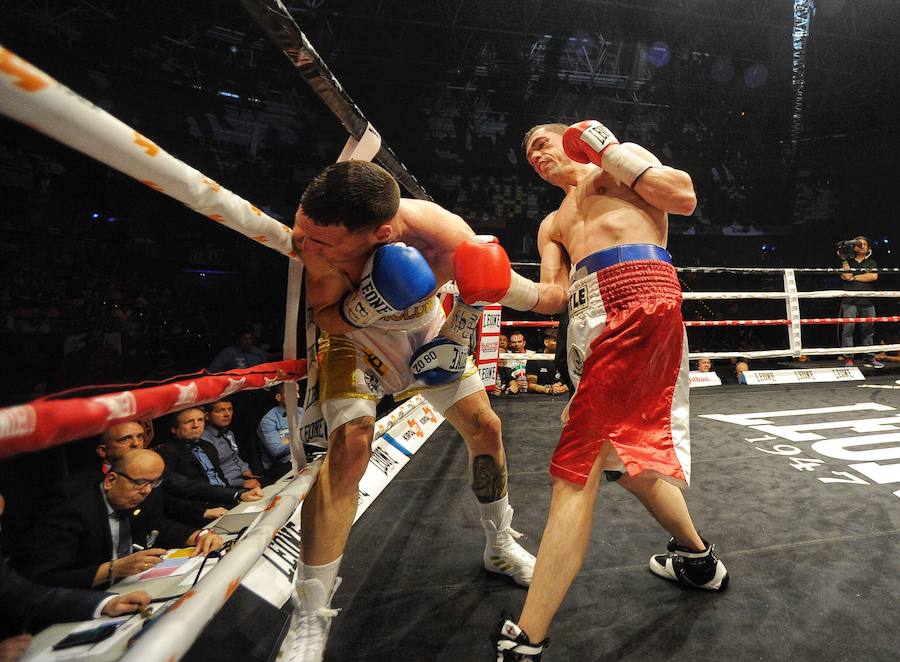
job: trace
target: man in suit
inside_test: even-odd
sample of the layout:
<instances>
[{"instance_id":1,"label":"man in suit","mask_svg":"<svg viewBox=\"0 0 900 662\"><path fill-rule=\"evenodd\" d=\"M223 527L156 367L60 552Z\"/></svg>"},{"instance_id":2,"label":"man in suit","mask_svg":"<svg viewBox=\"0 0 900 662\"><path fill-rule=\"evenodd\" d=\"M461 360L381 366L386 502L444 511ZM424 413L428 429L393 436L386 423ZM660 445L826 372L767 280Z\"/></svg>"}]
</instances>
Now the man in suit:
<instances>
[{"instance_id":1,"label":"man in suit","mask_svg":"<svg viewBox=\"0 0 900 662\"><path fill-rule=\"evenodd\" d=\"M23 653L31 641L31 636L22 632L36 632L54 623L87 620L98 618L102 615L115 616L134 612L148 605L151 598L145 591L136 591L121 595L97 591L82 590L45 586L29 581L7 565L5 559L0 555L0 660L15 659ZM5 500L0 494L0 517L4 513Z\"/></svg>"},{"instance_id":2,"label":"man in suit","mask_svg":"<svg viewBox=\"0 0 900 662\"><path fill-rule=\"evenodd\" d=\"M206 554L223 546L221 538L211 531L191 529L165 517L159 504L145 501L154 488L160 486L165 465L158 453L136 448L114 463L96 489L88 489L47 514L46 518L35 526L24 546L20 567L32 579L52 584L77 588L90 588L109 585L117 579L142 572L159 563L170 547L196 546L194 555ZM149 548L132 552L133 542Z\"/></svg>"},{"instance_id":3,"label":"man in suit","mask_svg":"<svg viewBox=\"0 0 900 662\"><path fill-rule=\"evenodd\" d=\"M205 427L206 415L201 407L190 407L174 414L170 428L174 438L156 449L164 457L168 471L196 482L205 482L213 486L227 487L228 483L219 461L218 453L213 445L202 438Z\"/></svg>"},{"instance_id":4,"label":"man in suit","mask_svg":"<svg viewBox=\"0 0 900 662\"><path fill-rule=\"evenodd\" d=\"M149 499L162 499L166 516L189 526L202 526L205 521L214 519L226 513L226 508L245 501L255 501L263 497L262 491L258 489L239 489L214 486L205 481L197 481L167 470L163 476L164 480L159 490L150 493ZM60 503L99 483L112 465L133 450L146 448L146 430L140 422L134 421L115 425L101 434L95 450L101 462L74 474L52 487L46 500L45 510L56 506Z\"/></svg>"}]
</instances>

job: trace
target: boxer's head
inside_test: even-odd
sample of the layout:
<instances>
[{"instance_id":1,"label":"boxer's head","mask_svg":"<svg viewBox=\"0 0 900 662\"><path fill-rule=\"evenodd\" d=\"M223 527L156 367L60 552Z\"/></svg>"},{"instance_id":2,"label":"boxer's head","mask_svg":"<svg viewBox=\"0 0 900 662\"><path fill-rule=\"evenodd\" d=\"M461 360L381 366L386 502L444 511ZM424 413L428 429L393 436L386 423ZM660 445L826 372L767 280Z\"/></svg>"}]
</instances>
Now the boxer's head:
<instances>
[{"instance_id":1,"label":"boxer's head","mask_svg":"<svg viewBox=\"0 0 900 662\"><path fill-rule=\"evenodd\" d=\"M327 260L337 262L352 260L369 252L373 246L390 242L394 233L390 222L397 214L400 202L400 191L396 180L384 169L373 163L361 161L349 161L332 164L315 177L304 192L295 218L294 243L299 252L321 256Z\"/></svg>"},{"instance_id":2,"label":"boxer's head","mask_svg":"<svg viewBox=\"0 0 900 662\"><path fill-rule=\"evenodd\" d=\"M566 156L562 144L562 136L567 128L565 124L554 123L550 124L541 124L531 128L524 137L523 143L526 159L538 175L547 182L556 185L564 185L563 176L566 170L572 170L574 166L580 166Z\"/></svg>"}]
</instances>

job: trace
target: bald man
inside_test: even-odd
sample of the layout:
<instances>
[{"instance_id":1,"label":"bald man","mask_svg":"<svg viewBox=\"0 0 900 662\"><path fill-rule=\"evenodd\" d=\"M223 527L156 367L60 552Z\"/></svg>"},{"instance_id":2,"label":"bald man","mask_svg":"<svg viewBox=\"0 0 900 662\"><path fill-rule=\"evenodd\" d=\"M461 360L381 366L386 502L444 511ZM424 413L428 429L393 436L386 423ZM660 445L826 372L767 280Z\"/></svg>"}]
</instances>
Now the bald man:
<instances>
[{"instance_id":1,"label":"bald man","mask_svg":"<svg viewBox=\"0 0 900 662\"><path fill-rule=\"evenodd\" d=\"M162 502L167 516L183 524L194 527L225 514L229 508L240 502L259 500L263 495L262 490L213 486L206 481L195 481L171 471L165 471L160 490L150 492L149 499ZM101 434L95 449L100 462L74 474L57 484L50 486L41 512L48 511L102 481L112 464L134 450L145 448L147 441L146 429L138 420L114 425Z\"/></svg>"},{"instance_id":2,"label":"bald man","mask_svg":"<svg viewBox=\"0 0 900 662\"><path fill-rule=\"evenodd\" d=\"M120 578L145 571L161 561L168 548L195 546L194 555L206 554L222 547L222 539L212 531L192 529L166 518L159 507L144 503L150 493L161 484L165 463L156 451L134 449L112 464L99 486L85 491L51 511L32 531L18 564L25 575L37 581L76 588L92 588L110 585ZM148 548L132 552L133 544Z\"/></svg>"},{"instance_id":3,"label":"bald man","mask_svg":"<svg viewBox=\"0 0 900 662\"><path fill-rule=\"evenodd\" d=\"M4 558L0 555L0 660L7 660L15 652L24 653L31 640L31 636L22 632L27 629L33 633L54 623L98 618L102 615L113 616L131 613L149 605L151 598L145 591L136 591L121 595L99 591L78 590L40 585L27 580L6 564ZM0 493L0 516L4 513L5 500Z\"/></svg>"}]
</instances>

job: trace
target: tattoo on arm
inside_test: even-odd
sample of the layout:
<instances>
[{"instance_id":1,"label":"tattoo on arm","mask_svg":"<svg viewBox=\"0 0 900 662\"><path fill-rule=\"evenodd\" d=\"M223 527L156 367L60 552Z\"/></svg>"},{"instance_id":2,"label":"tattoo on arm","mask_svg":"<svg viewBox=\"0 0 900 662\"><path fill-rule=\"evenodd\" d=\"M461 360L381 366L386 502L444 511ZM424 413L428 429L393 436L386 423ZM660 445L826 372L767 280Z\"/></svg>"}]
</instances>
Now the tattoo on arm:
<instances>
[{"instance_id":1,"label":"tattoo on arm","mask_svg":"<svg viewBox=\"0 0 900 662\"><path fill-rule=\"evenodd\" d=\"M472 460L471 473L471 489L480 503L490 503L498 500L507 494L507 487L508 477L505 463L499 467L492 455L478 455Z\"/></svg>"}]
</instances>

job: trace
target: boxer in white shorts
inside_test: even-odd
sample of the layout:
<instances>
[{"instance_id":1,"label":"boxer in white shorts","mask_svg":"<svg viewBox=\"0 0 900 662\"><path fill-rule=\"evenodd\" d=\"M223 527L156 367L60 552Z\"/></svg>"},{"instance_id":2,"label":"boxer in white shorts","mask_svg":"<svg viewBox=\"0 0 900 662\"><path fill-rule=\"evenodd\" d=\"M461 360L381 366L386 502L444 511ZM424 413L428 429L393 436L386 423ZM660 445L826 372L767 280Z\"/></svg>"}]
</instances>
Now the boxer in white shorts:
<instances>
[{"instance_id":1,"label":"boxer in white shorts","mask_svg":"<svg viewBox=\"0 0 900 662\"><path fill-rule=\"evenodd\" d=\"M324 333L319 343L319 401L328 430L334 430L355 419L375 416L376 407L381 398L390 393L398 402L419 393L443 415L455 404L468 396L484 391L483 383L472 361L468 359L463 373L446 384L427 386L418 382L409 364L414 352L436 337L445 321L443 310L434 296L424 302L409 309L401 320L382 319L372 327L334 336Z\"/></svg>"},{"instance_id":2,"label":"boxer in white shorts","mask_svg":"<svg viewBox=\"0 0 900 662\"><path fill-rule=\"evenodd\" d=\"M461 218L428 201L400 198L398 184L388 172L371 162L352 161L333 164L321 172L304 192L295 218L294 245L306 268L307 301L323 334L317 353L319 368L319 397L328 432L328 449L317 481L301 505L302 553L293 621L283 650L291 660L321 661L333 615L330 602L339 584L338 569L357 508L358 486L369 460L377 401L387 392L402 397L418 388L459 432L468 448L471 489L478 500L486 541L482 562L487 570L508 575L519 585L529 586L535 558L515 541L521 535L511 528L513 512L508 500L506 463L499 420L468 357L468 342L480 317L480 308L457 301L446 320L434 294L437 288L455 277L456 248L475 234ZM507 269L497 288L510 290L511 272Z\"/></svg>"}]
</instances>

